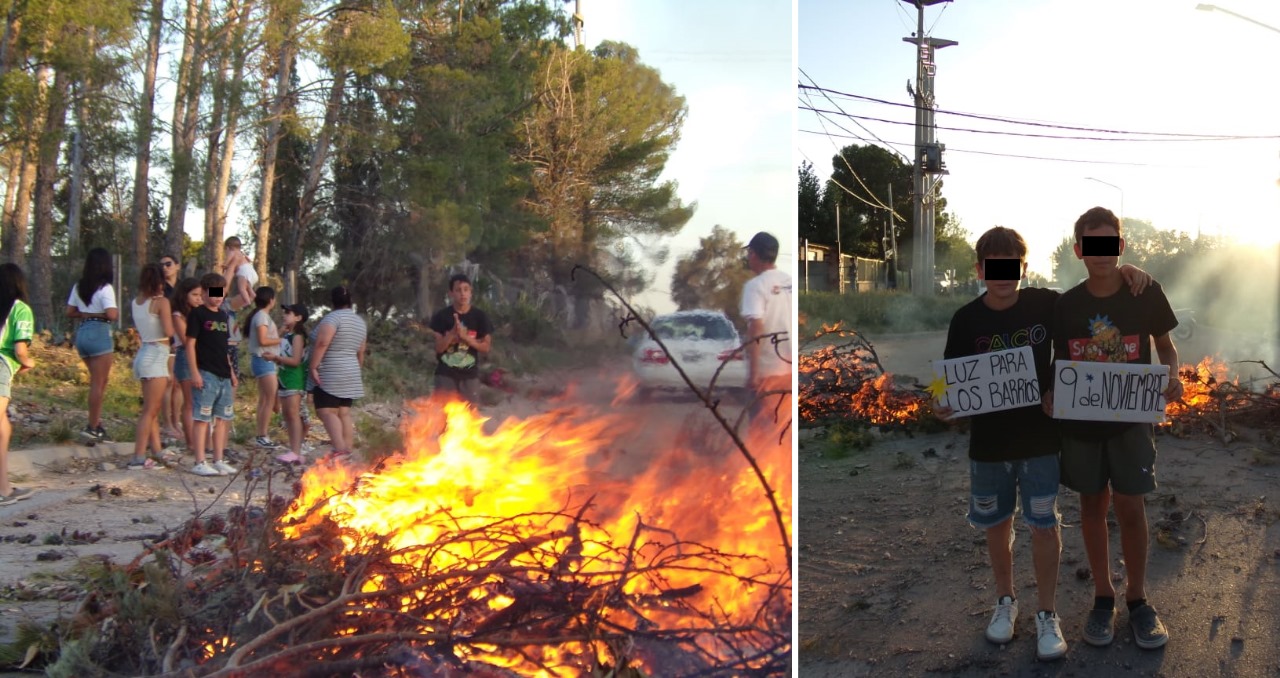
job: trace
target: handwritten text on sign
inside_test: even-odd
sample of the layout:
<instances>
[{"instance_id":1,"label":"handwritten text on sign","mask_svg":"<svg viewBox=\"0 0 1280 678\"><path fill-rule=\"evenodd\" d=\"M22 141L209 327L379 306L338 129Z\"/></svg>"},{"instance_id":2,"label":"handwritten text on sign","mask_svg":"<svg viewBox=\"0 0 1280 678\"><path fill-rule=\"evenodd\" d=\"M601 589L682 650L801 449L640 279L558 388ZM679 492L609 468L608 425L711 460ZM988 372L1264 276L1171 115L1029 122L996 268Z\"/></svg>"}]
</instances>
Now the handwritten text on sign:
<instances>
[{"instance_id":1,"label":"handwritten text on sign","mask_svg":"<svg viewBox=\"0 0 1280 678\"><path fill-rule=\"evenodd\" d=\"M945 382L945 393L938 397L940 404L951 408L959 417L1018 408L1040 404L1040 391L1031 347L1026 346L1011 350L998 351L948 360L934 361L933 365L936 378Z\"/></svg>"},{"instance_id":2,"label":"handwritten text on sign","mask_svg":"<svg viewBox=\"0 0 1280 678\"><path fill-rule=\"evenodd\" d=\"M1066 361L1058 361L1055 367L1054 418L1062 419L1156 423L1165 421L1165 401L1163 395L1168 379L1168 368L1162 365Z\"/></svg>"}]
</instances>

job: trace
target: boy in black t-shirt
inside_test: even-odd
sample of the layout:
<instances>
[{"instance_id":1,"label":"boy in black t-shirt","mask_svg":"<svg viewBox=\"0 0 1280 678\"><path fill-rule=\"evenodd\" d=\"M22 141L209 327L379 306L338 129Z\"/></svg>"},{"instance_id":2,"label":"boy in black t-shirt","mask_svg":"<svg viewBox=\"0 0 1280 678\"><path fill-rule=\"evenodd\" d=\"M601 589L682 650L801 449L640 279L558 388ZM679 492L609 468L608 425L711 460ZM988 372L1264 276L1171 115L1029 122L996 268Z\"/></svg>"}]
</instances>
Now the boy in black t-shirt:
<instances>
[{"instance_id":1,"label":"boy in black t-shirt","mask_svg":"<svg viewBox=\"0 0 1280 678\"><path fill-rule=\"evenodd\" d=\"M1081 531L1095 584L1095 603L1086 620L1083 636L1087 643L1105 647L1114 639L1115 591L1110 578L1109 536L1106 515L1113 496L1128 581L1125 592L1131 628L1137 645L1147 650L1165 646L1169 635L1153 607L1146 602L1145 580L1148 554L1148 530L1144 496L1155 488L1154 467L1156 455L1152 424L1062 420L1062 484L1081 494ZM1167 403L1181 398L1182 386L1177 374L1178 354L1169 333L1178 323L1160 286L1154 283L1140 295L1125 288L1116 264L1124 249L1120 222L1110 210L1095 206L1076 221L1074 255L1083 260L1089 273L1086 281L1062 294L1053 313L1055 359L1150 364L1152 339L1161 363L1168 367L1170 378L1164 394Z\"/></svg>"},{"instance_id":2,"label":"boy in black t-shirt","mask_svg":"<svg viewBox=\"0 0 1280 678\"><path fill-rule=\"evenodd\" d=\"M984 529L998 599L985 636L992 642L1003 645L1013 638L1018 608L1013 582L1013 518L1020 494L1023 516L1032 533L1032 550L1038 590L1037 657L1045 660L1061 658L1067 650L1055 609L1056 587L1061 548L1057 503L1060 441L1057 427L1040 404L974 416L971 421L969 450L971 490L968 518L973 527ZM1051 378L1052 314L1059 293L1039 288L1018 289L1025 274L1027 245L1014 229L994 227L981 236L976 245L978 276L985 281L987 292L957 311L951 320L944 357L950 359L1025 346L1031 347L1039 387L1044 391ZM1150 277L1133 267L1125 272L1136 289L1144 288ZM951 409L935 404L935 412L944 419L952 417Z\"/></svg>"},{"instance_id":3,"label":"boy in black t-shirt","mask_svg":"<svg viewBox=\"0 0 1280 678\"><path fill-rule=\"evenodd\" d=\"M452 304L434 314L429 325L436 334L435 347L438 363L434 381L434 393L454 392L473 404L477 404L478 359L481 354L486 354L491 350L492 326L485 312L472 306L472 284L465 274L456 274L449 279L449 292Z\"/></svg>"},{"instance_id":4,"label":"boy in black t-shirt","mask_svg":"<svg viewBox=\"0 0 1280 678\"><path fill-rule=\"evenodd\" d=\"M233 320L229 313L220 308L225 294L225 277L215 273L208 273L200 280L204 291L204 305L192 309L188 315L185 345L189 363L197 368L192 370L193 443L197 463L191 469L194 474L205 476L223 476L236 473L237 469L223 460L223 451L227 443L228 423L233 417L234 390L237 380L227 349L228 334ZM209 425L216 418L213 432L214 462L208 463L205 457Z\"/></svg>"}]
</instances>

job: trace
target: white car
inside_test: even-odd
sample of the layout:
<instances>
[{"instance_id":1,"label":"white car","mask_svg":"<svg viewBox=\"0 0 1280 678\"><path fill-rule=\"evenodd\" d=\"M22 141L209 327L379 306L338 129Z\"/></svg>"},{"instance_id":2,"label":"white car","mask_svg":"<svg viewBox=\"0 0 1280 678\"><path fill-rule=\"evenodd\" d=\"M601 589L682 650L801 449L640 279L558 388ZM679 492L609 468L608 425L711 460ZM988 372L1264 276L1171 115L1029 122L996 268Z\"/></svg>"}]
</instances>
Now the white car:
<instances>
[{"instance_id":1,"label":"white car","mask_svg":"<svg viewBox=\"0 0 1280 678\"><path fill-rule=\"evenodd\" d=\"M659 316L650 321L650 326L695 385L704 390L709 387L717 369L723 367L715 382L715 393L721 393L746 388L745 352L742 348L739 335L732 323L722 311L694 310ZM638 395L645 398L657 389L689 390L687 386L668 358L652 337L646 334L641 336L633 351L633 369L639 383Z\"/></svg>"}]
</instances>

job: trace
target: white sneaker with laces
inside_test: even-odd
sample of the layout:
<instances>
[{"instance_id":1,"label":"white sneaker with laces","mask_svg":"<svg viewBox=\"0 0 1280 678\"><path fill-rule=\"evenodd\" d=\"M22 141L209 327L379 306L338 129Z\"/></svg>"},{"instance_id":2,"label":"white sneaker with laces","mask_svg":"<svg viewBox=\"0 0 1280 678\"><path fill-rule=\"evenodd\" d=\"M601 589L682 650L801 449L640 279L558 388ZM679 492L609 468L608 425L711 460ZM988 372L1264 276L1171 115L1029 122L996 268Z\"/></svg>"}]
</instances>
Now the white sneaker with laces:
<instances>
[{"instance_id":1,"label":"white sneaker with laces","mask_svg":"<svg viewBox=\"0 0 1280 678\"><path fill-rule=\"evenodd\" d=\"M998 601L986 631L986 637L990 642L998 644L1005 644L1011 641L1014 635L1015 623L1018 613L1018 605L1016 599L1007 595L1001 597Z\"/></svg>"},{"instance_id":2,"label":"white sneaker with laces","mask_svg":"<svg viewBox=\"0 0 1280 678\"><path fill-rule=\"evenodd\" d=\"M199 462L192 466L191 472L197 475L204 476L218 476L222 474L208 462Z\"/></svg>"},{"instance_id":3,"label":"white sneaker with laces","mask_svg":"<svg viewBox=\"0 0 1280 678\"><path fill-rule=\"evenodd\" d=\"M218 474L223 476L236 474L238 472L237 468L223 461L219 460L212 463L212 467L218 472Z\"/></svg>"},{"instance_id":4,"label":"white sneaker with laces","mask_svg":"<svg viewBox=\"0 0 1280 678\"><path fill-rule=\"evenodd\" d=\"M1037 635L1037 658L1041 660L1054 660L1063 657L1068 649L1060 628L1059 619L1055 612L1042 611L1038 612L1036 617Z\"/></svg>"}]
</instances>

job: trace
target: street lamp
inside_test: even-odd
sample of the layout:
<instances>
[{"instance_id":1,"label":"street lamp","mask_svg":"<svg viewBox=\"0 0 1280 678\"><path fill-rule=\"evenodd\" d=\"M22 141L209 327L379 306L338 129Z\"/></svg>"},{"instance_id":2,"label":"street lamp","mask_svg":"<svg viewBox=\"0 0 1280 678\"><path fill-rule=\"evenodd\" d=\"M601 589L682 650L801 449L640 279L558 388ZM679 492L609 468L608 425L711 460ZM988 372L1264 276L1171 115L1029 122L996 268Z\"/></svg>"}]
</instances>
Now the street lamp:
<instances>
[{"instance_id":1,"label":"street lamp","mask_svg":"<svg viewBox=\"0 0 1280 678\"><path fill-rule=\"evenodd\" d=\"M1280 29L1262 22L1215 5L1201 3L1196 6L1196 10L1209 11L1218 11L1230 15L1257 25L1275 32L1280 33Z\"/></svg>"},{"instance_id":2,"label":"street lamp","mask_svg":"<svg viewBox=\"0 0 1280 678\"><path fill-rule=\"evenodd\" d=\"M1120 195L1120 213L1119 217L1122 224L1123 224L1124 215L1125 211L1124 206L1124 191L1120 186L1092 177L1085 177L1085 180L1093 181L1099 183L1109 186L1117 190Z\"/></svg>"}]
</instances>

